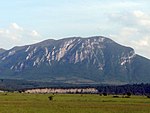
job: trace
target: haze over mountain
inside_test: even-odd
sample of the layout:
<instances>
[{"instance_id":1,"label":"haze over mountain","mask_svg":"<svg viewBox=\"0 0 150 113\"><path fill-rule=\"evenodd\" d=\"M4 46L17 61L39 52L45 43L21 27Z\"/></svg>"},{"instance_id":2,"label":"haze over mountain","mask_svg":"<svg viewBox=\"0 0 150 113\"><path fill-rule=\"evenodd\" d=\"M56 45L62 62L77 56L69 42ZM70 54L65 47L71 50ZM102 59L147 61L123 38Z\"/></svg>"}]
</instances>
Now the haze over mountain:
<instances>
[{"instance_id":1,"label":"haze over mountain","mask_svg":"<svg viewBox=\"0 0 150 113\"><path fill-rule=\"evenodd\" d=\"M50 39L31 45L27 45L13 48L9 50L0 50L0 79L15 79L49 82L57 84L116 84L121 84L144 83L149 83L150 79L150 60L136 54L133 48L123 46L119 44L108 38L100 36L96 36L92 37L84 38L78 37L74 37L57 40Z\"/></svg>"}]
</instances>

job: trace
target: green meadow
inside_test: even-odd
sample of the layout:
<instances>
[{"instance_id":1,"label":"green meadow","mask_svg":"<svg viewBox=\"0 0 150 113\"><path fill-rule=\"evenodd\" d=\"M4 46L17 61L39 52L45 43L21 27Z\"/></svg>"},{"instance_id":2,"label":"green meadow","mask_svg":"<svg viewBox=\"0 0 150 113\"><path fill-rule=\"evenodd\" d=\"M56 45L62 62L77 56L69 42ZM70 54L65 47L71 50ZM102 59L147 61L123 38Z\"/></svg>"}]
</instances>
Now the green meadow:
<instances>
[{"instance_id":1,"label":"green meadow","mask_svg":"<svg viewBox=\"0 0 150 113\"><path fill-rule=\"evenodd\" d=\"M129 98L123 98L120 94L119 98L115 98L111 95L106 96L102 96L94 94L82 94L84 95L78 94L54 94L56 95L48 94L37 94L9 93L0 93L0 113L150 113L150 99L145 96L132 96ZM49 100L48 96L53 96L53 100Z\"/></svg>"}]
</instances>

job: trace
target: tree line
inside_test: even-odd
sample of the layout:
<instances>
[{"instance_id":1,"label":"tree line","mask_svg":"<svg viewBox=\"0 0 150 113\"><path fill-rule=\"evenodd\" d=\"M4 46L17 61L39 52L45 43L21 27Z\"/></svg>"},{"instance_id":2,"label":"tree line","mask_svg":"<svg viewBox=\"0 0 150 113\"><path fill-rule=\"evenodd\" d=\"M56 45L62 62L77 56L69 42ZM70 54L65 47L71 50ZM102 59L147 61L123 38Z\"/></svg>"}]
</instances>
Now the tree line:
<instances>
[{"instance_id":1,"label":"tree line","mask_svg":"<svg viewBox=\"0 0 150 113\"><path fill-rule=\"evenodd\" d=\"M131 93L133 95L150 95L150 84L145 84L141 83L143 84L138 84L128 85L130 84L117 86L113 85L114 86L110 85L102 86L97 86L96 88L99 92L101 94L105 93L106 94L122 95L124 94Z\"/></svg>"}]
</instances>

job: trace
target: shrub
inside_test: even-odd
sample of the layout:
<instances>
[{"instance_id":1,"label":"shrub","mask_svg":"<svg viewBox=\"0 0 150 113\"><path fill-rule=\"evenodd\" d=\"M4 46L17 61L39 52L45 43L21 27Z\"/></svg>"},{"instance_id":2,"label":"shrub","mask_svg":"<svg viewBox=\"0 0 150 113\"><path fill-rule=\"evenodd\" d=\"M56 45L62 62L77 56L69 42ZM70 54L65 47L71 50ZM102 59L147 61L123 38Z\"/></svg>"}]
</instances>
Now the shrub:
<instances>
[{"instance_id":1,"label":"shrub","mask_svg":"<svg viewBox=\"0 0 150 113\"><path fill-rule=\"evenodd\" d=\"M106 96L107 96L107 93L104 92L103 95Z\"/></svg>"},{"instance_id":2,"label":"shrub","mask_svg":"<svg viewBox=\"0 0 150 113\"><path fill-rule=\"evenodd\" d=\"M50 96L48 97L51 102L53 100L53 96Z\"/></svg>"},{"instance_id":3,"label":"shrub","mask_svg":"<svg viewBox=\"0 0 150 113\"><path fill-rule=\"evenodd\" d=\"M113 98L119 98L119 96L115 95L114 94Z\"/></svg>"},{"instance_id":4,"label":"shrub","mask_svg":"<svg viewBox=\"0 0 150 113\"><path fill-rule=\"evenodd\" d=\"M127 92L127 96L129 96L130 98L131 94L130 92L129 92Z\"/></svg>"},{"instance_id":5,"label":"shrub","mask_svg":"<svg viewBox=\"0 0 150 113\"><path fill-rule=\"evenodd\" d=\"M148 95L147 98L150 98L150 95Z\"/></svg>"}]
</instances>

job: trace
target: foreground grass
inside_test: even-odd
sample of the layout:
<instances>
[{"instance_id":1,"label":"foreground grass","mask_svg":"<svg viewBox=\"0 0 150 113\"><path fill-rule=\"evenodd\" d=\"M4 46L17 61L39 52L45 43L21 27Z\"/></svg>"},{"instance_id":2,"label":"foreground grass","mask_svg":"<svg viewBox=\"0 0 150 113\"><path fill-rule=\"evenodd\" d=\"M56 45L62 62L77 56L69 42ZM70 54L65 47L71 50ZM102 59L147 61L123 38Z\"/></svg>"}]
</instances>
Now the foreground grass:
<instances>
[{"instance_id":1,"label":"foreground grass","mask_svg":"<svg viewBox=\"0 0 150 113\"><path fill-rule=\"evenodd\" d=\"M48 97L52 95L50 94L26 94L12 93L8 93L6 96L3 92L0 95L0 113L150 113L150 99L147 98L143 96L131 96L131 98L120 98L112 98L112 96L105 96L107 97L96 95L85 95L75 94L77 95L71 94L60 94L54 95L53 100L49 101Z\"/></svg>"}]
</instances>

